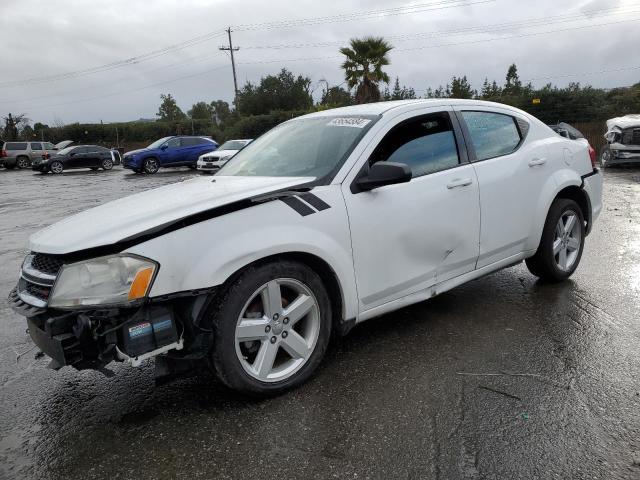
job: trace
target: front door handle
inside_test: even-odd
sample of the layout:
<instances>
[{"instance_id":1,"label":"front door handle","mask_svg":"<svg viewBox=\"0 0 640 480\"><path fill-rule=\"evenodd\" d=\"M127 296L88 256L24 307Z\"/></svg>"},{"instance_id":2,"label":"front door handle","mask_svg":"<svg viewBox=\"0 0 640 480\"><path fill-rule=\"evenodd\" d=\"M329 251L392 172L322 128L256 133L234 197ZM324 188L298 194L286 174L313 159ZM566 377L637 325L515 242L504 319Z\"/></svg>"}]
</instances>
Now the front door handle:
<instances>
[{"instance_id":1,"label":"front door handle","mask_svg":"<svg viewBox=\"0 0 640 480\"><path fill-rule=\"evenodd\" d=\"M451 189L469 186L473 183L471 178L466 178L468 179L456 179L447 184L447 189Z\"/></svg>"},{"instance_id":2,"label":"front door handle","mask_svg":"<svg viewBox=\"0 0 640 480\"><path fill-rule=\"evenodd\" d=\"M532 167L541 166L547 163L546 159L542 158L537 158L532 160L528 163L529 167Z\"/></svg>"}]
</instances>

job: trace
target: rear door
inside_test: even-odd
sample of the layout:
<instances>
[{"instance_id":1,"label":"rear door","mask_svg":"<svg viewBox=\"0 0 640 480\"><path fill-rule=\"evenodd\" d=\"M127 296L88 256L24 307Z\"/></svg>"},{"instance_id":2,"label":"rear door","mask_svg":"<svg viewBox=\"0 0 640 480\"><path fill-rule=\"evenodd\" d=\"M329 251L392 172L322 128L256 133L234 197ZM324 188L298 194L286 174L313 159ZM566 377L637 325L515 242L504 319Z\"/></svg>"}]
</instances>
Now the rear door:
<instances>
[{"instance_id":1,"label":"rear door","mask_svg":"<svg viewBox=\"0 0 640 480\"><path fill-rule=\"evenodd\" d=\"M391 121L383 132L383 138L367 147L363 154L367 159L362 169L367 170L369 165L384 161L404 163L410 166L413 176L410 182L386 186L370 191L352 192L353 178L343 183L343 192L348 212L361 314L403 297L423 291L435 284L473 270L477 261L480 218L478 199L478 184L473 167L468 161L461 133L451 109L437 107L403 114Z\"/></svg>"},{"instance_id":2,"label":"rear door","mask_svg":"<svg viewBox=\"0 0 640 480\"><path fill-rule=\"evenodd\" d=\"M105 149L101 147L93 145L95 146L87 146L87 152L85 158L84 167L90 168L93 167L100 167L102 162L102 153Z\"/></svg>"},{"instance_id":3,"label":"rear door","mask_svg":"<svg viewBox=\"0 0 640 480\"><path fill-rule=\"evenodd\" d=\"M552 162L548 162L547 147L543 141L526 142L529 126L528 121L509 110L491 107L471 108L457 107L457 114L466 135L470 158L476 171L480 189L481 218L480 251L477 269L522 253L530 249L529 242L535 226L538 201L544 184L549 175Z\"/></svg>"},{"instance_id":4,"label":"rear door","mask_svg":"<svg viewBox=\"0 0 640 480\"><path fill-rule=\"evenodd\" d=\"M30 154L29 155L32 162L35 158L41 158L43 153L44 153L43 147L41 142L30 142L31 150Z\"/></svg>"},{"instance_id":5,"label":"rear door","mask_svg":"<svg viewBox=\"0 0 640 480\"><path fill-rule=\"evenodd\" d=\"M202 150L202 145L205 141L204 139L195 137L183 137L181 140L181 148L183 157L182 161L186 164L195 164Z\"/></svg>"}]
</instances>

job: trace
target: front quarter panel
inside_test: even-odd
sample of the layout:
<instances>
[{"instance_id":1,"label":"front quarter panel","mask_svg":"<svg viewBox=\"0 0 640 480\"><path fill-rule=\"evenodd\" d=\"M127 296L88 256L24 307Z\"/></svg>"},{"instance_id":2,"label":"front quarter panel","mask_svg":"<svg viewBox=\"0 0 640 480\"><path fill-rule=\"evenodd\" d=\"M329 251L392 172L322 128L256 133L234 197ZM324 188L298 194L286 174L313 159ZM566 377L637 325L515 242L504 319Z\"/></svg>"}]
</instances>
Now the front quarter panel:
<instances>
[{"instance_id":1,"label":"front quarter panel","mask_svg":"<svg viewBox=\"0 0 640 480\"><path fill-rule=\"evenodd\" d=\"M339 282L343 299L343 318L355 318L357 314L357 298L346 209L339 186L316 187L312 193L323 200L330 208L303 216L280 200L271 200L174 231L131 248L128 252L150 258L160 263L160 268L150 293L151 297L212 287L223 284L232 274L251 263L269 256L291 252L300 252L314 255L325 261L333 270Z\"/></svg>"}]
</instances>

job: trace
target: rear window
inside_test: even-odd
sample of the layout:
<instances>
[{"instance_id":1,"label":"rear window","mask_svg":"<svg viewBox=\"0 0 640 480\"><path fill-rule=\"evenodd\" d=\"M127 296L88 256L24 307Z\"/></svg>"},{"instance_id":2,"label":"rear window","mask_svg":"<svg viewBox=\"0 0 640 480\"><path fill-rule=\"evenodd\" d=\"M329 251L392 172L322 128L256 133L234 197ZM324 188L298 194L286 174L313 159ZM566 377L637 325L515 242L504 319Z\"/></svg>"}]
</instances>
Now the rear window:
<instances>
[{"instance_id":1,"label":"rear window","mask_svg":"<svg viewBox=\"0 0 640 480\"><path fill-rule=\"evenodd\" d=\"M5 145L5 149L8 150L26 150L27 148L27 143L7 142Z\"/></svg>"},{"instance_id":2,"label":"rear window","mask_svg":"<svg viewBox=\"0 0 640 480\"><path fill-rule=\"evenodd\" d=\"M521 141L521 137L514 117L504 114L480 111L464 111L462 114L469 131L476 154L477 160L484 160L509 154L517 149Z\"/></svg>"}]
</instances>

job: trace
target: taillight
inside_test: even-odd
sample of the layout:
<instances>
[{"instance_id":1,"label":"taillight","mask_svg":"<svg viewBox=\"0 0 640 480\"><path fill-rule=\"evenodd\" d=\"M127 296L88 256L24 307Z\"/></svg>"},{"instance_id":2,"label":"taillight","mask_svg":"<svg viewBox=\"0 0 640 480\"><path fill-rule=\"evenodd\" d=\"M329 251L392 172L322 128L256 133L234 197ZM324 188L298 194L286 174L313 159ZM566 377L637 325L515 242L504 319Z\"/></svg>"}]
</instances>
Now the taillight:
<instances>
[{"instance_id":1,"label":"taillight","mask_svg":"<svg viewBox=\"0 0 640 480\"><path fill-rule=\"evenodd\" d=\"M0 157L8 157L7 151L3 149L3 150L0 151Z\"/></svg>"},{"instance_id":2,"label":"taillight","mask_svg":"<svg viewBox=\"0 0 640 480\"><path fill-rule=\"evenodd\" d=\"M42 154L42 159L46 160L50 158L50 154L48 152L44 152L46 153Z\"/></svg>"},{"instance_id":3,"label":"taillight","mask_svg":"<svg viewBox=\"0 0 640 480\"><path fill-rule=\"evenodd\" d=\"M590 161L591 159L592 168L595 169L596 167L597 156L596 151L589 143L588 149L589 151Z\"/></svg>"}]
</instances>

